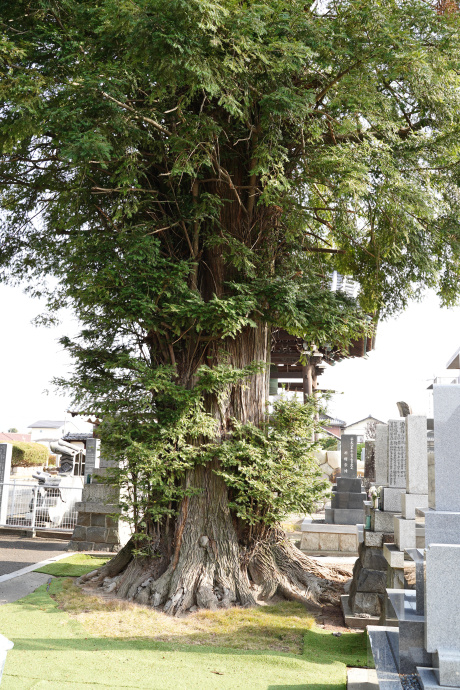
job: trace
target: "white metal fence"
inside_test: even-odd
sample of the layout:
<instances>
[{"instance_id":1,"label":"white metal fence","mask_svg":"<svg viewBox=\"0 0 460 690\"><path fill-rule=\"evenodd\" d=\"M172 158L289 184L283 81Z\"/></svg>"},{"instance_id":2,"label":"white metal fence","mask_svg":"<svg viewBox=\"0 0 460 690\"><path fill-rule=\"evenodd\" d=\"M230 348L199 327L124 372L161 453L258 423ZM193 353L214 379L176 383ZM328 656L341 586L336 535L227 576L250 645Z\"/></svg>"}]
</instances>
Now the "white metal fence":
<instances>
[{"instance_id":1,"label":"white metal fence","mask_svg":"<svg viewBox=\"0 0 460 690\"><path fill-rule=\"evenodd\" d=\"M0 484L0 525L4 526L25 527L33 529L73 530L77 521L77 512L74 505L82 499L82 487L41 486L35 482L19 481L13 481Z\"/></svg>"}]
</instances>

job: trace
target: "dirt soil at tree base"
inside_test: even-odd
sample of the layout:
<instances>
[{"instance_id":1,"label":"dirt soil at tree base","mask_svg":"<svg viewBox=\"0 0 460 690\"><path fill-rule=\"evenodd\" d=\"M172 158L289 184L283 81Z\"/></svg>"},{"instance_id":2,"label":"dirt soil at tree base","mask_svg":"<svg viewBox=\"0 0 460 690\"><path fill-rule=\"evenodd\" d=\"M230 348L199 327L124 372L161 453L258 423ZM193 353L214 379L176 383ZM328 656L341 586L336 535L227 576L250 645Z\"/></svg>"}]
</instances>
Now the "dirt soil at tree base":
<instances>
[{"instance_id":1,"label":"dirt soil at tree base","mask_svg":"<svg viewBox=\"0 0 460 690\"><path fill-rule=\"evenodd\" d=\"M346 627L341 607L340 605L337 606L323 606L319 611L317 607L312 607L311 614L316 620L318 625L326 630L333 632L350 632L350 628ZM108 593L94 583L88 582L81 586L82 591L89 596L96 596L102 599L111 600L117 598L115 593ZM353 568L353 564L343 564L339 561L336 563L327 563L331 566L337 566L344 570L348 570L350 574L350 580L351 580ZM280 597L276 596L266 602L267 606L281 602Z\"/></svg>"}]
</instances>

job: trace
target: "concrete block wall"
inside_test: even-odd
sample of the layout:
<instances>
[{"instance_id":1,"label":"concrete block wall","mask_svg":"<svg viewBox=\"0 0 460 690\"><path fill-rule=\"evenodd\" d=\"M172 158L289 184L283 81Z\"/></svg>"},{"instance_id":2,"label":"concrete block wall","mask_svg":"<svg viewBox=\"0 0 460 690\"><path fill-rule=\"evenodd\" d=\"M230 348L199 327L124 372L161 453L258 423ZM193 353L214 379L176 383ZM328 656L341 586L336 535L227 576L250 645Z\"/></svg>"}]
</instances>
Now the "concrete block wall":
<instances>
[{"instance_id":1,"label":"concrete block wall","mask_svg":"<svg viewBox=\"0 0 460 690\"><path fill-rule=\"evenodd\" d=\"M302 527L302 534L300 546L301 550L310 555L355 555L358 551L358 539L356 527L345 525L310 524Z\"/></svg>"},{"instance_id":2,"label":"concrete block wall","mask_svg":"<svg viewBox=\"0 0 460 690\"><path fill-rule=\"evenodd\" d=\"M67 550L86 551L104 551L111 552L118 551L120 547L120 539L118 527L118 521L106 513L94 512L85 512L79 511L78 514L77 524L75 528L70 543L72 547ZM118 506L110 506L115 511ZM103 508L109 508L105 504Z\"/></svg>"}]
</instances>

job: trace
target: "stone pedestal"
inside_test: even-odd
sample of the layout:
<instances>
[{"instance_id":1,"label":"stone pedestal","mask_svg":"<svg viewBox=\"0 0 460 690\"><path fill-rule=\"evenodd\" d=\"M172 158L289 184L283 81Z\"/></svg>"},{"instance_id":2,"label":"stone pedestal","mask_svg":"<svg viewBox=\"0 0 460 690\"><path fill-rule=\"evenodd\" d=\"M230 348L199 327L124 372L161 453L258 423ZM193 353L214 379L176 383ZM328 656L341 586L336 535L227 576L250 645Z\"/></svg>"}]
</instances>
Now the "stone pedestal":
<instances>
[{"instance_id":1,"label":"stone pedestal","mask_svg":"<svg viewBox=\"0 0 460 690\"><path fill-rule=\"evenodd\" d=\"M371 527L372 531L377 532L383 532L389 534L393 534L394 530L394 520L395 512L383 511L379 509L372 509L371 514Z\"/></svg>"},{"instance_id":2,"label":"stone pedestal","mask_svg":"<svg viewBox=\"0 0 460 690\"><path fill-rule=\"evenodd\" d=\"M415 512L417 508L424 509L428 508L428 497L427 493L423 494L417 494L401 493L401 513L403 518L411 520L415 518Z\"/></svg>"},{"instance_id":3,"label":"stone pedestal","mask_svg":"<svg viewBox=\"0 0 460 690\"><path fill-rule=\"evenodd\" d=\"M119 493L115 487L105 484L92 483L84 485L81 503L76 503L75 507L78 512L77 524L67 547L68 551L97 551L116 552L127 542L130 536L130 530L127 523L120 521L116 514L120 512L119 499Z\"/></svg>"},{"instance_id":4,"label":"stone pedestal","mask_svg":"<svg viewBox=\"0 0 460 690\"><path fill-rule=\"evenodd\" d=\"M432 544L426 550L426 575L425 588L426 626L426 650L434 655L436 660L435 675L440 686L460 688L460 596L458 588L458 574L460 570L460 545Z\"/></svg>"},{"instance_id":5,"label":"stone pedestal","mask_svg":"<svg viewBox=\"0 0 460 690\"><path fill-rule=\"evenodd\" d=\"M400 590L388 589L387 593L398 621L399 634L393 638L394 653L398 669L401 674L415 674L418 666L432 666L432 655L425 650L424 639L425 620L423 614L418 614L416 608L416 592L411 590Z\"/></svg>"},{"instance_id":6,"label":"stone pedestal","mask_svg":"<svg viewBox=\"0 0 460 690\"><path fill-rule=\"evenodd\" d=\"M416 526L415 519L411 520L406 519L401 516L394 516L394 526L395 544L402 552L406 549L416 549Z\"/></svg>"},{"instance_id":7,"label":"stone pedestal","mask_svg":"<svg viewBox=\"0 0 460 690\"><path fill-rule=\"evenodd\" d=\"M350 556L357 555L358 549L358 539L356 525L341 525L308 523L304 522L301 527L302 537L301 535L300 550L309 555L340 556Z\"/></svg>"},{"instance_id":8,"label":"stone pedestal","mask_svg":"<svg viewBox=\"0 0 460 690\"><path fill-rule=\"evenodd\" d=\"M460 512L444 511L439 511L431 509L419 511L425 514L425 541L427 546L431 544L458 544L460 541Z\"/></svg>"},{"instance_id":9,"label":"stone pedestal","mask_svg":"<svg viewBox=\"0 0 460 690\"><path fill-rule=\"evenodd\" d=\"M393 533L385 531L388 526L392 528L392 516L372 507L370 503L366 501L365 510L370 515L371 529L364 529L363 542L359 545L358 558L354 566L352 583L350 589L349 595L342 597L342 607L346 625L355 628L362 628L370 624L377 624L384 619L385 591L387 580L387 563L383 554L383 550L387 544L393 542Z\"/></svg>"},{"instance_id":10,"label":"stone pedestal","mask_svg":"<svg viewBox=\"0 0 460 690\"><path fill-rule=\"evenodd\" d=\"M404 490L400 488L388 487L382 487L382 510L390 512L399 513L401 512L401 497Z\"/></svg>"},{"instance_id":11,"label":"stone pedestal","mask_svg":"<svg viewBox=\"0 0 460 690\"><path fill-rule=\"evenodd\" d=\"M355 564L353 572L353 580L351 585L347 603L352 614L357 615L364 614L379 619L382 613L384 601L384 596L386 584L386 562L383 557L381 547L368 547L364 543L359 545L359 557ZM362 618L361 620L361 626L363 626Z\"/></svg>"},{"instance_id":12,"label":"stone pedestal","mask_svg":"<svg viewBox=\"0 0 460 690\"><path fill-rule=\"evenodd\" d=\"M406 463L405 440L405 419L389 420L389 424L376 426L375 460L376 484L382 487L381 494L382 509L370 508L370 526L364 530L363 546L354 569L350 594L346 603L351 614L358 617L367 614L373 618L369 622L385 622L385 612L386 588L388 584L388 564L384 554L384 548L394 542L394 518L401 513L401 495L404 490ZM380 565L375 572L369 573L365 564L369 558ZM374 556L368 556L368 552L374 552ZM346 618L347 625L352 625ZM404 578L404 567L402 571Z\"/></svg>"}]
</instances>

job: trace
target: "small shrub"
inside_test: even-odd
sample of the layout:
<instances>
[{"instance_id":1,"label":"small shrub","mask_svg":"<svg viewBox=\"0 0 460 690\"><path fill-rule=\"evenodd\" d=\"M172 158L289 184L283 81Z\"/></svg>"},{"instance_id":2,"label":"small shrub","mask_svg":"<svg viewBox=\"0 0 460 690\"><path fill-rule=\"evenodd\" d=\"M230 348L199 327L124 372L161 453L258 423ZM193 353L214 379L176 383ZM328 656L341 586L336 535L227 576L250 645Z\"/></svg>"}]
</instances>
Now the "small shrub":
<instances>
[{"instance_id":1,"label":"small shrub","mask_svg":"<svg viewBox=\"0 0 460 690\"><path fill-rule=\"evenodd\" d=\"M13 446L12 455L12 467L28 467L44 465L48 459L49 451L46 447L40 444L32 442L15 442L11 444Z\"/></svg>"},{"instance_id":2,"label":"small shrub","mask_svg":"<svg viewBox=\"0 0 460 690\"><path fill-rule=\"evenodd\" d=\"M319 442L322 450L327 450L336 451L338 446L338 442L337 440L330 437L326 438L322 438Z\"/></svg>"}]
</instances>

